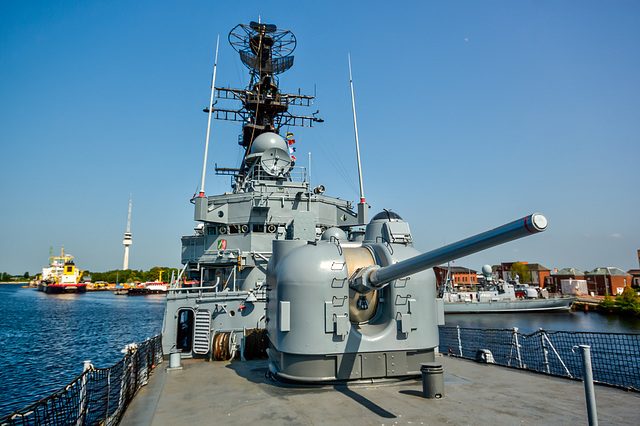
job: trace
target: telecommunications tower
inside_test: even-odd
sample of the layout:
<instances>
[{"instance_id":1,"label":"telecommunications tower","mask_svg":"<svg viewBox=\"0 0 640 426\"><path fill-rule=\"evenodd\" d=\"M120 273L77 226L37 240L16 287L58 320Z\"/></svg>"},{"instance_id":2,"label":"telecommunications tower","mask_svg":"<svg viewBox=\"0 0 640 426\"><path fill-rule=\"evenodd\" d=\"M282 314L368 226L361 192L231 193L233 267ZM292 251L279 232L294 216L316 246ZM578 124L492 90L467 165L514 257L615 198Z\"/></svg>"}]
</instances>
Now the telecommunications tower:
<instances>
[{"instance_id":1,"label":"telecommunications tower","mask_svg":"<svg viewBox=\"0 0 640 426\"><path fill-rule=\"evenodd\" d=\"M128 270L129 268L128 263L129 265L129 248L132 243L132 235L130 231L131 213L131 208L132 204L131 193L130 195L129 206L128 211L128 215L126 231L124 234L123 244L125 247L124 255L123 270Z\"/></svg>"}]
</instances>

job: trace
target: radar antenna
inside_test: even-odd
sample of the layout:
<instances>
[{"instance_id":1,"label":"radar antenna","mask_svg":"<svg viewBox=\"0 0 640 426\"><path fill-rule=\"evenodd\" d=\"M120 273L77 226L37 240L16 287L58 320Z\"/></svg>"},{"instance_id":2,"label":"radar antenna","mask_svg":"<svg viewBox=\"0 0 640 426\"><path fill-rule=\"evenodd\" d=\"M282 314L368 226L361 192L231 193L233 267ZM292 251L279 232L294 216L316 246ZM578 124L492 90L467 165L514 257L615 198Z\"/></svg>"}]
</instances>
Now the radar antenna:
<instances>
[{"instance_id":1,"label":"radar antenna","mask_svg":"<svg viewBox=\"0 0 640 426\"><path fill-rule=\"evenodd\" d=\"M242 63L252 71L251 85L266 74L279 74L289 69L293 64L293 58L292 53L295 49L297 44L296 39L292 32L288 30L278 29L275 25L252 22L248 25L240 24L233 28L229 34L229 41L233 48L239 52Z\"/></svg>"},{"instance_id":2,"label":"radar antenna","mask_svg":"<svg viewBox=\"0 0 640 426\"><path fill-rule=\"evenodd\" d=\"M324 122L315 114L308 116L293 115L288 111L290 105L310 106L316 96L280 93L277 76L293 66L294 58L292 54L296 47L296 39L291 31L278 28L272 24L251 22L250 24L239 24L230 31L228 38L231 45L239 54L241 61L250 70L250 83L246 89L215 88L216 98L238 100L242 103L242 108L238 109L215 108L213 102L205 111L217 119L243 122L243 131L237 143L245 148L243 165L240 169L216 168L216 172L224 174L237 173L235 177L244 176L247 172L248 165L245 160L250 153L253 142L260 135L267 132L278 133L283 126L291 126L312 127L314 122Z\"/></svg>"}]
</instances>

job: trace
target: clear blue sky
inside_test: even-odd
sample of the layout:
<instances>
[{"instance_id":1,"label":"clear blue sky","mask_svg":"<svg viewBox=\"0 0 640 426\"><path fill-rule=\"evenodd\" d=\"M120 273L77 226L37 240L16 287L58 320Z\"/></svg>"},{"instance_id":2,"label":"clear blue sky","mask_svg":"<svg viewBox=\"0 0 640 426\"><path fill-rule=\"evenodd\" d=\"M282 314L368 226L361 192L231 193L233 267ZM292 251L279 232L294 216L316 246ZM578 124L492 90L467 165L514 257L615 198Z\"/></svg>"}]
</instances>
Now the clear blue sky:
<instances>
[{"instance_id":1,"label":"clear blue sky","mask_svg":"<svg viewBox=\"0 0 640 426\"><path fill-rule=\"evenodd\" d=\"M389 207L409 221L417 248L424 252L540 210L551 223L545 233L458 260L457 264L473 267L516 260L540 263L549 268L575 267L584 270L602 266L638 268L636 250L640 248L639 198L640 116L640 1L356 1L290 2L139 1L0 1L0 180L0 270L13 274L36 273L46 264L50 245L57 253L63 244L81 269L99 271L121 268L129 193L133 194L131 269L147 269L156 265L179 267L182 236L193 233L193 210L189 200L199 186L207 118L201 110L208 104L216 36L221 34L217 86L245 87L248 74L226 37L234 25L260 19L292 31L298 39L294 67L280 77L283 91L318 94L313 110L297 109L302 115L319 109L325 122L311 129L295 129L300 164L307 166L307 151L312 153L312 185L324 184L328 194L357 202L357 177L346 53L351 53L366 197L374 213ZM209 167L238 165L240 124L214 121ZM208 174L206 193L211 196L229 190L229 179Z\"/></svg>"}]
</instances>

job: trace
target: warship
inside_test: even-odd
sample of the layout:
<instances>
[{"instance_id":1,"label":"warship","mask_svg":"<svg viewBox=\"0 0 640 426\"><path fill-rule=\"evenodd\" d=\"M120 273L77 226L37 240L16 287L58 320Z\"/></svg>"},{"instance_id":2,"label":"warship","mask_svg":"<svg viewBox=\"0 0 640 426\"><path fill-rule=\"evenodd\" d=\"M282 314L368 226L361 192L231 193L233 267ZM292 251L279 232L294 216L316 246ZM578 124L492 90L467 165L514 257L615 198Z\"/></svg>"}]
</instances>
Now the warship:
<instances>
[{"instance_id":1,"label":"warship","mask_svg":"<svg viewBox=\"0 0 640 426\"><path fill-rule=\"evenodd\" d=\"M215 87L217 59L214 69L210 104L204 111L210 116L200 190L193 196L195 228L193 235L182 237L182 272L169 289L163 323L163 350L177 366L184 357L216 360L268 358L268 375L279 382L329 383L365 380L392 380L420 375L421 364L434 361L438 340L438 325L445 323L442 299L437 298L433 266L547 229L547 219L537 212L489 231L423 254L415 250L409 225L396 211L382 210L369 219L369 207L364 197L354 105L354 125L361 198L357 204L325 195L323 186L311 187L307 170L297 164L291 153L291 126L311 127L324 121L316 114L295 116L289 109L311 106L315 96L281 93L278 77L293 66L296 39L292 32L267 23L237 24L227 38L249 71L249 85L243 89ZM242 131L237 142L245 151L239 168L215 167L216 174L231 176L231 191L207 197L204 189L211 118L242 122ZM240 101L240 109L218 107L218 102Z\"/></svg>"},{"instance_id":2,"label":"warship","mask_svg":"<svg viewBox=\"0 0 640 426\"><path fill-rule=\"evenodd\" d=\"M493 280L491 266L485 264L482 268L483 279L481 284L476 291L456 291L448 273L446 278L439 292L444 304L444 312L449 314L460 313L510 313L548 311L569 311L577 297L563 296L549 297L547 290L532 287L517 282L517 276L515 281Z\"/></svg>"}]
</instances>

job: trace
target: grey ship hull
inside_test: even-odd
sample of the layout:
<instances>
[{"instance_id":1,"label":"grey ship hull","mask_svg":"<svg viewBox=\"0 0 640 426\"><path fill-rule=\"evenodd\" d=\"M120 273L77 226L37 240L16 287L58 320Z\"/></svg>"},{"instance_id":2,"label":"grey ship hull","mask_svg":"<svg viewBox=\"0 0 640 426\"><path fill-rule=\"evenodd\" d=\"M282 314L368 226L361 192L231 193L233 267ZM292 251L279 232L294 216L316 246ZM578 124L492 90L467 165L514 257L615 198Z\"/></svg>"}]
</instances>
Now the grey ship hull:
<instances>
[{"instance_id":1,"label":"grey ship hull","mask_svg":"<svg viewBox=\"0 0 640 426\"><path fill-rule=\"evenodd\" d=\"M562 298L540 299L526 299L499 301L474 302L460 302L444 303L444 310L445 314L450 313L505 313L526 312L549 311L565 311L570 309L575 299L574 297L564 297Z\"/></svg>"}]
</instances>

